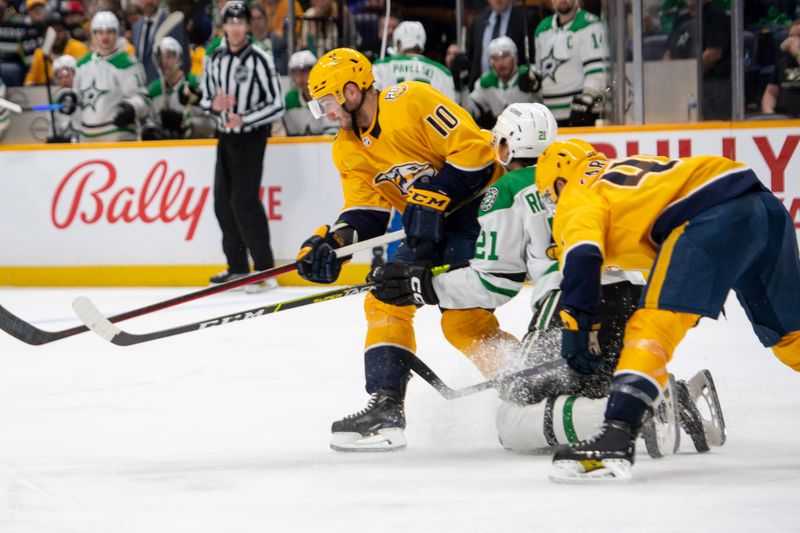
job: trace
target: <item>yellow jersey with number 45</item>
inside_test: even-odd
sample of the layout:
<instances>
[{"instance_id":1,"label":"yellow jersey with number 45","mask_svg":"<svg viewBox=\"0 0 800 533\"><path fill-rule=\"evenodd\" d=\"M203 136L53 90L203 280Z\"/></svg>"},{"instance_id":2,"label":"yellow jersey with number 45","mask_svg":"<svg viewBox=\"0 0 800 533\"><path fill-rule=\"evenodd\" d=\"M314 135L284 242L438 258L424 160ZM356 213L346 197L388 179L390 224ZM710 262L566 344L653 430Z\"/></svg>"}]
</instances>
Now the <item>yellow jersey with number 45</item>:
<instances>
[{"instance_id":1,"label":"yellow jersey with number 45","mask_svg":"<svg viewBox=\"0 0 800 533\"><path fill-rule=\"evenodd\" d=\"M601 156L588 159L578 167L559 197L553 224L553 233L563 271L579 265L568 265L574 252L574 262L581 263L589 248L599 249L605 267L616 267L626 270L649 270L660 246L673 229L707 209L753 190L764 190L754 171L741 163L719 156L700 156L677 159L637 155L626 159L608 160Z\"/></svg>"},{"instance_id":2,"label":"yellow jersey with number 45","mask_svg":"<svg viewBox=\"0 0 800 533\"><path fill-rule=\"evenodd\" d=\"M494 163L490 132L480 129L468 112L428 84L410 81L388 87L379 93L377 110L372 124L357 137L354 131L341 130L333 142L333 160L341 176L345 204L342 212L359 209L386 210L393 207L402 213L410 188L419 180L436 182L435 176L446 164L468 173L486 170L487 179L469 191L461 191L454 197L447 210L452 211L476 196L502 175L502 168Z\"/></svg>"}]
</instances>

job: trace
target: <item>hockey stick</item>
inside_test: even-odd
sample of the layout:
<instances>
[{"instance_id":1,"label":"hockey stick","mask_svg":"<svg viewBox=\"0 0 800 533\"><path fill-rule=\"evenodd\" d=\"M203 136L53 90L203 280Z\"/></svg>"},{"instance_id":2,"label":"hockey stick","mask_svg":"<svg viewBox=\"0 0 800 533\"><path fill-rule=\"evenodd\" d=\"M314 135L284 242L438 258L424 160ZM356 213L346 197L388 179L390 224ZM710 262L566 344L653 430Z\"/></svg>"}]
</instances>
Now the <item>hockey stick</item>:
<instances>
[{"instance_id":1,"label":"hockey stick","mask_svg":"<svg viewBox=\"0 0 800 533\"><path fill-rule=\"evenodd\" d=\"M50 77L49 73L48 60L52 64L51 58L52 50L56 37L56 32L54 27L51 26L47 28L42 48L44 63L45 84L48 103L53 103ZM56 126L56 122L54 110L50 107L49 112L51 123L51 133L54 138L58 136L58 132Z\"/></svg>"},{"instance_id":2,"label":"hockey stick","mask_svg":"<svg viewBox=\"0 0 800 533\"><path fill-rule=\"evenodd\" d=\"M132 310L107 318L111 322L117 322L140 316L207 296L232 289L285 273L293 271L296 267L296 262L256 273L231 281L150 305L142 308ZM33 345L42 345L79 334L90 330L84 325L58 331L45 331L18 317L0 305L0 329L21 341ZM336 250L337 255L349 255L358 251L402 239L405 235L403 229L365 241L356 243Z\"/></svg>"},{"instance_id":3,"label":"hockey stick","mask_svg":"<svg viewBox=\"0 0 800 533\"><path fill-rule=\"evenodd\" d=\"M23 107L6 99L0 98L0 108L5 109L17 114L25 112L38 111L45 111L58 110L62 108L64 104L45 104Z\"/></svg>"},{"instance_id":4,"label":"hockey stick","mask_svg":"<svg viewBox=\"0 0 800 533\"><path fill-rule=\"evenodd\" d=\"M82 297L76 299L72 304L75 311L92 331L109 342L118 346L128 346L165 338L222 325L313 304L367 292L374 286L371 282L358 285L342 288L259 307L244 311L212 318L184 325L143 334L137 334L126 332L114 325L105 317L101 313L88 298Z\"/></svg>"},{"instance_id":5,"label":"hockey stick","mask_svg":"<svg viewBox=\"0 0 800 533\"><path fill-rule=\"evenodd\" d=\"M419 358L406 352L399 352L400 357L406 365L429 384L446 399L455 399L500 386L519 378L526 377L531 378L566 366L566 361L562 359L551 361L532 367L497 376L489 380L459 389L452 389L443 382L430 367Z\"/></svg>"},{"instance_id":6,"label":"hockey stick","mask_svg":"<svg viewBox=\"0 0 800 533\"><path fill-rule=\"evenodd\" d=\"M165 77L163 70L160 65L160 58L158 53L160 42L174 30L179 24L183 22L184 16L183 12L176 11L169 14L164 20L155 33L153 40L151 52L151 59L158 72L162 91L164 95L164 109L168 109L169 96L167 92ZM183 58L184 61L188 61L190 58Z\"/></svg>"}]
</instances>

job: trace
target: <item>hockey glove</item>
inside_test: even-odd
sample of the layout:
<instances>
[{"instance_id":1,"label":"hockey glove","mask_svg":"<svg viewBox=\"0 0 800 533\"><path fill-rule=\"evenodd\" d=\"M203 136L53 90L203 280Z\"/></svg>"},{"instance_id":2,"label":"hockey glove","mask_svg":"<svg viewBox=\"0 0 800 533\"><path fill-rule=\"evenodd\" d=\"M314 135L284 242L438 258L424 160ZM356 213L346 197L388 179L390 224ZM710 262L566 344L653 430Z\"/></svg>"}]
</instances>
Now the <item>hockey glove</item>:
<instances>
[{"instance_id":1,"label":"hockey glove","mask_svg":"<svg viewBox=\"0 0 800 533\"><path fill-rule=\"evenodd\" d=\"M598 333L600 328L599 317L586 313L582 313L566 307L561 310L560 315L562 322L562 340L561 355L566 360L569 367L580 374L589 375L596 373L602 363L602 356L598 338Z\"/></svg>"},{"instance_id":2,"label":"hockey glove","mask_svg":"<svg viewBox=\"0 0 800 533\"><path fill-rule=\"evenodd\" d=\"M519 77L519 89L524 92L529 93L535 93L539 91L541 87L541 78L534 65L527 65L527 72L522 71L521 69Z\"/></svg>"},{"instance_id":3,"label":"hockey glove","mask_svg":"<svg viewBox=\"0 0 800 533\"><path fill-rule=\"evenodd\" d=\"M135 108L128 102L122 101L116 107L113 123L117 128L125 128L132 124L136 118Z\"/></svg>"},{"instance_id":4,"label":"hockey glove","mask_svg":"<svg viewBox=\"0 0 800 533\"><path fill-rule=\"evenodd\" d=\"M166 130L171 132L182 133L184 129L183 124L184 116L182 112L170 109L162 109L159 113L162 126Z\"/></svg>"},{"instance_id":5,"label":"hockey glove","mask_svg":"<svg viewBox=\"0 0 800 533\"><path fill-rule=\"evenodd\" d=\"M456 91L460 91L468 87L468 82L470 66L470 61L466 54L459 52L454 57L451 63L450 68L453 76L454 86Z\"/></svg>"},{"instance_id":6,"label":"hockey glove","mask_svg":"<svg viewBox=\"0 0 800 533\"><path fill-rule=\"evenodd\" d=\"M202 91L199 86L195 88L191 87L188 83L184 82L178 94L178 100L180 104L185 106L190 105L194 105L201 99L202 95Z\"/></svg>"},{"instance_id":7,"label":"hockey glove","mask_svg":"<svg viewBox=\"0 0 800 533\"><path fill-rule=\"evenodd\" d=\"M62 105L60 112L66 115L70 115L76 111L77 107L77 94L72 90L68 89L61 92L56 98L56 102Z\"/></svg>"},{"instance_id":8,"label":"hockey glove","mask_svg":"<svg viewBox=\"0 0 800 533\"><path fill-rule=\"evenodd\" d=\"M594 126L597 116L592 110L594 103L594 97L587 94L581 94L574 97L573 101L570 108L570 126L576 127L581 126Z\"/></svg>"},{"instance_id":9,"label":"hockey glove","mask_svg":"<svg viewBox=\"0 0 800 533\"><path fill-rule=\"evenodd\" d=\"M398 306L414 305L421 306L426 304L437 305L439 300L433 287L432 279L431 264L427 262L420 262L416 263L390 263L383 267L378 267L372 270L368 276L368 282L376 283L376 287L372 289L373 295L382 302Z\"/></svg>"},{"instance_id":10,"label":"hockey glove","mask_svg":"<svg viewBox=\"0 0 800 533\"><path fill-rule=\"evenodd\" d=\"M431 190L413 187L408 191L407 202L402 219L406 234L406 243L414 250L423 240L435 243L441 241L444 237L444 213L451 200L447 195Z\"/></svg>"},{"instance_id":11,"label":"hockey glove","mask_svg":"<svg viewBox=\"0 0 800 533\"><path fill-rule=\"evenodd\" d=\"M329 226L325 225L317 229L314 235L305 241L303 243L297 257L297 267L299 275L304 279L316 283L333 283L339 276L342 264L351 257L340 258L335 255L334 250L349 243L335 233L329 232Z\"/></svg>"}]
</instances>

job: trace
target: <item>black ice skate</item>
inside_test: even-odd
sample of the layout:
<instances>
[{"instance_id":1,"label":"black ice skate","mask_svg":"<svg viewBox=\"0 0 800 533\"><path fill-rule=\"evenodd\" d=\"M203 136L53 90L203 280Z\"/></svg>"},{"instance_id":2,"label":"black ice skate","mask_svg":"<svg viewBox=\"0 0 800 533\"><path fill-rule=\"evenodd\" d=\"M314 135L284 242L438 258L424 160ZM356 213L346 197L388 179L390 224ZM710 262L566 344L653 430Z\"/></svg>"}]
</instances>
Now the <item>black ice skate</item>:
<instances>
[{"instance_id":1,"label":"black ice skate","mask_svg":"<svg viewBox=\"0 0 800 533\"><path fill-rule=\"evenodd\" d=\"M210 278L209 279L209 283L212 285L216 285L232 281L243 277L249 275L245 273L232 273L226 270L218 273Z\"/></svg>"},{"instance_id":2,"label":"black ice skate","mask_svg":"<svg viewBox=\"0 0 800 533\"><path fill-rule=\"evenodd\" d=\"M631 477L631 467L634 461L635 445L640 427L622 421L606 419L599 433L586 440L568 445L558 446L553 459L553 470L549 477L552 481L562 483L573 483L589 481L629 481Z\"/></svg>"},{"instance_id":3,"label":"black ice skate","mask_svg":"<svg viewBox=\"0 0 800 533\"><path fill-rule=\"evenodd\" d=\"M359 412L334 422L332 426L332 432L331 449L338 451L391 451L405 448L406 442L403 432L405 427L404 401L401 392L385 389L373 393L366 408Z\"/></svg>"}]
</instances>

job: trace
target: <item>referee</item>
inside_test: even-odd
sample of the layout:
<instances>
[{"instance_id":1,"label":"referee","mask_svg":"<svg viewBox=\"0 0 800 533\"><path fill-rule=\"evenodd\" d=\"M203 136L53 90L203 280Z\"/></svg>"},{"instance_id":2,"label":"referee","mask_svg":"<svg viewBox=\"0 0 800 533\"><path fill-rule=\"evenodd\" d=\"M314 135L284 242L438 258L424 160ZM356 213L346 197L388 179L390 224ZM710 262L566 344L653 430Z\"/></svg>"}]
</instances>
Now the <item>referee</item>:
<instances>
[{"instance_id":1,"label":"referee","mask_svg":"<svg viewBox=\"0 0 800 533\"><path fill-rule=\"evenodd\" d=\"M222 244L228 268L210 279L211 284L223 283L246 275L250 272L248 252L252 257L256 271L274 267L267 217L259 196L266 142L271 132L271 123L284 115L284 99L271 55L249 39L250 23L250 11L243 1L234 0L227 3L222 12L224 38L219 47L206 57L201 106L217 118L217 153L214 188L214 209L223 235ZM276 286L274 279L248 286L246 292L255 292Z\"/></svg>"}]
</instances>

